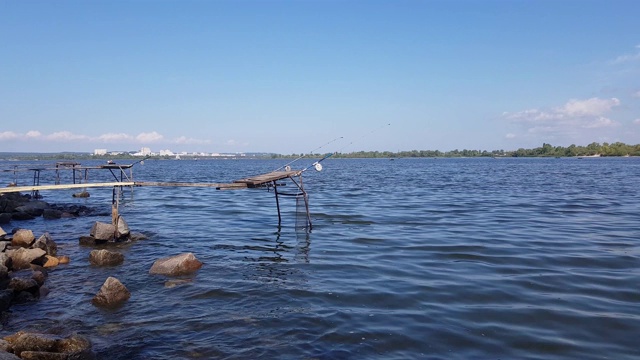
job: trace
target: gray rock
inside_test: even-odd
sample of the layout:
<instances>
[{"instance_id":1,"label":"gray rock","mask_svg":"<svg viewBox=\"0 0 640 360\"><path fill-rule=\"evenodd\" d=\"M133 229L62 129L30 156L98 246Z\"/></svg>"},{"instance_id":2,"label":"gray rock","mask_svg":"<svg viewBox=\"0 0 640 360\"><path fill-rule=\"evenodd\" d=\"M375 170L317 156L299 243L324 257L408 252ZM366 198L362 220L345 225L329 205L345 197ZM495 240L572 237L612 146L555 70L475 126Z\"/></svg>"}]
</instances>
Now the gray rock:
<instances>
[{"instance_id":1,"label":"gray rock","mask_svg":"<svg viewBox=\"0 0 640 360\"><path fill-rule=\"evenodd\" d=\"M0 237L4 237L7 233L1 228L3 227L0 227Z\"/></svg>"},{"instance_id":2,"label":"gray rock","mask_svg":"<svg viewBox=\"0 0 640 360\"><path fill-rule=\"evenodd\" d=\"M14 246L19 246L25 248L29 248L33 244L35 240L35 236L31 230L23 229L19 229L13 236L11 244Z\"/></svg>"},{"instance_id":3,"label":"gray rock","mask_svg":"<svg viewBox=\"0 0 640 360\"><path fill-rule=\"evenodd\" d=\"M116 238L114 237L116 229L114 225L106 223L100 222L95 222L90 232L90 236L94 237L95 239L100 240L112 241Z\"/></svg>"},{"instance_id":4,"label":"gray rock","mask_svg":"<svg viewBox=\"0 0 640 360\"><path fill-rule=\"evenodd\" d=\"M124 255L120 253L103 249L101 250L94 250L90 252L89 259L90 263L94 265L101 266L110 266L122 264L124 260Z\"/></svg>"},{"instance_id":5,"label":"gray rock","mask_svg":"<svg viewBox=\"0 0 640 360\"><path fill-rule=\"evenodd\" d=\"M9 341L12 345L15 354L20 357L24 351L36 351L55 352L57 347L57 339L51 335L31 333L22 333L15 338Z\"/></svg>"},{"instance_id":6,"label":"gray rock","mask_svg":"<svg viewBox=\"0 0 640 360\"><path fill-rule=\"evenodd\" d=\"M76 334L74 334L67 338L60 340L58 344L58 352L69 354L75 353L79 353L88 350L90 350L92 345L90 340L86 337Z\"/></svg>"},{"instance_id":7,"label":"gray rock","mask_svg":"<svg viewBox=\"0 0 640 360\"><path fill-rule=\"evenodd\" d=\"M94 246L103 244L107 242L107 240L99 240L91 236L81 236L79 239L79 244L83 246Z\"/></svg>"},{"instance_id":8,"label":"gray rock","mask_svg":"<svg viewBox=\"0 0 640 360\"><path fill-rule=\"evenodd\" d=\"M122 216L118 216L117 226L119 238L121 238L129 236L130 232L129 226Z\"/></svg>"},{"instance_id":9,"label":"gray rock","mask_svg":"<svg viewBox=\"0 0 640 360\"><path fill-rule=\"evenodd\" d=\"M130 232L129 237L130 240L133 241L143 240L147 240L148 238L145 234L137 232Z\"/></svg>"},{"instance_id":10,"label":"gray rock","mask_svg":"<svg viewBox=\"0 0 640 360\"><path fill-rule=\"evenodd\" d=\"M90 196L89 192L85 191L81 191L83 192L75 193L72 196L76 198L86 198L90 197Z\"/></svg>"},{"instance_id":11,"label":"gray rock","mask_svg":"<svg viewBox=\"0 0 640 360\"><path fill-rule=\"evenodd\" d=\"M12 218L12 214L10 213L6 213L0 213L0 224L6 224L10 223L10 222Z\"/></svg>"},{"instance_id":12,"label":"gray rock","mask_svg":"<svg viewBox=\"0 0 640 360\"><path fill-rule=\"evenodd\" d=\"M64 213L60 210L56 209L45 209L42 215L44 219L58 219L62 218L63 214Z\"/></svg>"},{"instance_id":13,"label":"gray rock","mask_svg":"<svg viewBox=\"0 0 640 360\"><path fill-rule=\"evenodd\" d=\"M149 272L151 274L156 274L172 276L184 275L192 273L201 268L202 264L199 260L197 260L193 253L186 253L178 255L159 259L154 262Z\"/></svg>"},{"instance_id":14,"label":"gray rock","mask_svg":"<svg viewBox=\"0 0 640 360\"><path fill-rule=\"evenodd\" d=\"M9 250L5 252L11 259L11 269L16 270L31 268L31 263L39 259L43 259L46 254L45 250L39 249L31 249L20 248L13 250Z\"/></svg>"},{"instance_id":15,"label":"gray rock","mask_svg":"<svg viewBox=\"0 0 640 360\"><path fill-rule=\"evenodd\" d=\"M96 306L108 308L112 308L120 306L130 298L130 293L126 287L117 279L109 276L99 291L92 300L92 303Z\"/></svg>"},{"instance_id":16,"label":"gray rock","mask_svg":"<svg viewBox=\"0 0 640 360\"><path fill-rule=\"evenodd\" d=\"M0 311L7 311L10 307L14 297L14 294L13 290L7 289L3 289L5 290L0 290Z\"/></svg>"},{"instance_id":17,"label":"gray rock","mask_svg":"<svg viewBox=\"0 0 640 360\"><path fill-rule=\"evenodd\" d=\"M7 288L13 290L16 295L21 292L26 291L34 295L39 293L38 290L39 286L35 279L29 278L25 278L17 277L11 279Z\"/></svg>"},{"instance_id":18,"label":"gray rock","mask_svg":"<svg viewBox=\"0 0 640 360\"><path fill-rule=\"evenodd\" d=\"M8 352L2 351L0 351L0 360L20 360L20 358L13 354Z\"/></svg>"},{"instance_id":19,"label":"gray rock","mask_svg":"<svg viewBox=\"0 0 640 360\"><path fill-rule=\"evenodd\" d=\"M11 214L11 218L14 220L21 220L19 221L27 220L31 220L35 219L35 216L29 214L24 212L14 212Z\"/></svg>"},{"instance_id":20,"label":"gray rock","mask_svg":"<svg viewBox=\"0 0 640 360\"><path fill-rule=\"evenodd\" d=\"M34 248L39 248L45 251L47 255L54 256L58 255L57 254L57 245L53 240L48 232L45 232L33 245Z\"/></svg>"}]
</instances>

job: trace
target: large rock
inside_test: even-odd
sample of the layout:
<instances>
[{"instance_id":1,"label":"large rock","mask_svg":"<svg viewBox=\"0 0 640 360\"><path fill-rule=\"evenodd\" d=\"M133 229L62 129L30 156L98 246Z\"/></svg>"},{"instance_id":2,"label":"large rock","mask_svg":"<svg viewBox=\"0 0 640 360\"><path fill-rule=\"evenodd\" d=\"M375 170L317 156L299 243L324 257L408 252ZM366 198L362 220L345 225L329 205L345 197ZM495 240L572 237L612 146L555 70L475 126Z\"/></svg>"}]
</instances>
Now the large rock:
<instances>
[{"instance_id":1,"label":"large rock","mask_svg":"<svg viewBox=\"0 0 640 360\"><path fill-rule=\"evenodd\" d=\"M53 240L48 232L46 232L33 244L33 248L39 248L45 251L47 255L54 256L54 258L57 254L57 245Z\"/></svg>"},{"instance_id":2,"label":"large rock","mask_svg":"<svg viewBox=\"0 0 640 360\"><path fill-rule=\"evenodd\" d=\"M91 343L89 339L83 336L77 334L64 338L54 335L33 333L19 332L4 338L13 350L14 354L25 360L29 359L34 360L82 360L95 359L95 355L91 351ZM0 360L5 359L0 356Z\"/></svg>"},{"instance_id":3,"label":"large rock","mask_svg":"<svg viewBox=\"0 0 640 360\"><path fill-rule=\"evenodd\" d=\"M29 278L16 277L11 279L7 288L13 290L15 294L17 294L23 291L27 291L33 295L39 294L39 286L35 279Z\"/></svg>"},{"instance_id":4,"label":"large rock","mask_svg":"<svg viewBox=\"0 0 640 360\"><path fill-rule=\"evenodd\" d=\"M119 238L127 237L130 233L130 231L129 227L127 223L122 216L118 216L117 225L118 234Z\"/></svg>"},{"instance_id":5,"label":"large rock","mask_svg":"<svg viewBox=\"0 0 640 360\"><path fill-rule=\"evenodd\" d=\"M9 289L3 289L5 290L0 290L0 311L6 311L10 308L12 301L14 297L14 293L13 290Z\"/></svg>"},{"instance_id":6,"label":"large rock","mask_svg":"<svg viewBox=\"0 0 640 360\"><path fill-rule=\"evenodd\" d=\"M92 236L81 236L79 239L79 244L82 246L94 246L104 244L108 242L107 240L99 240L95 238Z\"/></svg>"},{"instance_id":7,"label":"large rock","mask_svg":"<svg viewBox=\"0 0 640 360\"><path fill-rule=\"evenodd\" d=\"M60 262L58 258L50 255L45 255L45 260L43 265L41 265L45 268L49 268L58 266Z\"/></svg>"},{"instance_id":8,"label":"large rock","mask_svg":"<svg viewBox=\"0 0 640 360\"><path fill-rule=\"evenodd\" d=\"M123 254L102 249L103 250L92 250L89 255L89 260L91 264L99 266L110 266L122 264L124 260L124 256Z\"/></svg>"},{"instance_id":9,"label":"large rock","mask_svg":"<svg viewBox=\"0 0 640 360\"><path fill-rule=\"evenodd\" d=\"M6 224L10 223L10 222L12 218L12 214L10 213L0 213L0 224Z\"/></svg>"},{"instance_id":10,"label":"large rock","mask_svg":"<svg viewBox=\"0 0 640 360\"><path fill-rule=\"evenodd\" d=\"M44 219L59 219L62 217L63 213L61 210L55 209L44 209L43 213L42 215Z\"/></svg>"},{"instance_id":11,"label":"large rock","mask_svg":"<svg viewBox=\"0 0 640 360\"><path fill-rule=\"evenodd\" d=\"M23 229L19 229L14 233L12 240L12 245L21 247L25 248L29 248L33 244L35 240L35 236L31 230Z\"/></svg>"},{"instance_id":12,"label":"large rock","mask_svg":"<svg viewBox=\"0 0 640 360\"><path fill-rule=\"evenodd\" d=\"M38 260L42 260L46 254L45 250L39 249L31 249L19 248L14 250L9 250L5 253L11 258L11 266L13 270L17 270L30 268L32 263Z\"/></svg>"},{"instance_id":13,"label":"large rock","mask_svg":"<svg viewBox=\"0 0 640 360\"><path fill-rule=\"evenodd\" d=\"M23 351L35 351L56 352L58 340L54 336L45 334L26 333L22 333L12 340L4 338L12 344L14 354L21 357Z\"/></svg>"},{"instance_id":14,"label":"large rock","mask_svg":"<svg viewBox=\"0 0 640 360\"><path fill-rule=\"evenodd\" d=\"M3 351L1 352L0 353L0 360L19 360L22 359L13 354L8 352Z\"/></svg>"},{"instance_id":15,"label":"large rock","mask_svg":"<svg viewBox=\"0 0 640 360\"><path fill-rule=\"evenodd\" d=\"M116 230L115 226L112 224L101 222L95 222L90 232L90 236L97 240L101 240L112 241L116 238L114 236Z\"/></svg>"},{"instance_id":16,"label":"large rock","mask_svg":"<svg viewBox=\"0 0 640 360\"><path fill-rule=\"evenodd\" d=\"M156 274L172 276L184 275L192 273L201 268L202 264L203 263L197 260L193 253L186 253L177 255L156 260L149 271L150 274Z\"/></svg>"},{"instance_id":17,"label":"large rock","mask_svg":"<svg viewBox=\"0 0 640 360\"><path fill-rule=\"evenodd\" d=\"M92 303L96 306L108 308L116 307L127 301L130 297L130 293L126 287L117 279L109 276L99 291L92 300Z\"/></svg>"},{"instance_id":18,"label":"large rock","mask_svg":"<svg viewBox=\"0 0 640 360\"><path fill-rule=\"evenodd\" d=\"M21 220L19 221L26 220L31 220L35 219L35 216L32 215L24 212L15 212L11 213L11 218L14 220Z\"/></svg>"},{"instance_id":19,"label":"large rock","mask_svg":"<svg viewBox=\"0 0 640 360\"><path fill-rule=\"evenodd\" d=\"M7 234L2 228L1 226L0 228L0 238L2 238Z\"/></svg>"}]
</instances>

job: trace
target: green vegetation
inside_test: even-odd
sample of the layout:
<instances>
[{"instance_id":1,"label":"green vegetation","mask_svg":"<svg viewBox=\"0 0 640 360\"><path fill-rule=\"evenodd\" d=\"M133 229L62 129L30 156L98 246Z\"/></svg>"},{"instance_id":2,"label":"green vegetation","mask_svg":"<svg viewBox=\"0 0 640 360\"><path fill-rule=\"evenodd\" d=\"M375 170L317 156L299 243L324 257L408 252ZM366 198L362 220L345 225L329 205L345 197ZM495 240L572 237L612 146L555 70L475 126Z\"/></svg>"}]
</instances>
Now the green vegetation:
<instances>
[{"instance_id":1,"label":"green vegetation","mask_svg":"<svg viewBox=\"0 0 640 360\"><path fill-rule=\"evenodd\" d=\"M594 142L586 146L571 145L567 147L555 146L545 143L540 147L529 149L521 148L513 151L497 150L490 151L484 150L455 150L443 152L438 150L417 150L392 152L388 151L363 151L347 153L336 153L333 158L392 158L415 157L545 157L615 156L640 156L640 144L634 145L628 145L620 142L599 144ZM95 155L87 153L0 153L0 159L39 160L89 160L94 159L105 160L121 160L125 159L134 161L143 159L141 157L132 155L128 153L124 153L117 155ZM286 155L267 153L250 153L241 155L231 155L218 158L259 159L270 158L275 159L279 158L320 157L324 154L296 154ZM192 155L182 155L183 159L216 159L211 157L204 157ZM151 159L174 159L174 156L152 156Z\"/></svg>"}]
</instances>

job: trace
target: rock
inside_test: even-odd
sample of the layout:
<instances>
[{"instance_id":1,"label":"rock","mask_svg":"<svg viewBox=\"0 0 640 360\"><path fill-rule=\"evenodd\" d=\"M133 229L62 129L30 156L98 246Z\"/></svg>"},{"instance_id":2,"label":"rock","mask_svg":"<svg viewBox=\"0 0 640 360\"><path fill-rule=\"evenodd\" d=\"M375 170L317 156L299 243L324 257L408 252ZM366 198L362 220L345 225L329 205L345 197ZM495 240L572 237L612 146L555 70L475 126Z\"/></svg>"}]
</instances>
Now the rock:
<instances>
[{"instance_id":1,"label":"rock","mask_svg":"<svg viewBox=\"0 0 640 360\"><path fill-rule=\"evenodd\" d=\"M12 353L0 351L0 360L20 360L20 358L13 354Z\"/></svg>"},{"instance_id":2,"label":"rock","mask_svg":"<svg viewBox=\"0 0 640 360\"><path fill-rule=\"evenodd\" d=\"M5 352L9 352L12 350L9 342L3 339L0 339L0 353ZM0 360L4 359L1 356L0 355Z\"/></svg>"},{"instance_id":3,"label":"rock","mask_svg":"<svg viewBox=\"0 0 640 360\"><path fill-rule=\"evenodd\" d=\"M154 262L149 272L151 274L156 274L172 276L184 275L192 273L201 268L202 264L199 260L197 260L193 253L186 253L178 255L159 259Z\"/></svg>"},{"instance_id":4,"label":"rock","mask_svg":"<svg viewBox=\"0 0 640 360\"><path fill-rule=\"evenodd\" d=\"M7 311L10 307L14 297L14 294L13 290L7 289L3 289L5 290L0 290L0 311Z\"/></svg>"},{"instance_id":5,"label":"rock","mask_svg":"<svg viewBox=\"0 0 640 360\"><path fill-rule=\"evenodd\" d=\"M76 334L64 339L60 340L58 346L58 352L69 354L75 353L79 353L88 350L90 350L92 345L90 339L80 335Z\"/></svg>"},{"instance_id":6,"label":"rock","mask_svg":"<svg viewBox=\"0 0 640 360\"><path fill-rule=\"evenodd\" d=\"M36 283L40 286L44 285L48 275L47 276L46 272L40 271L33 271L32 274L31 278L36 281Z\"/></svg>"},{"instance_id":7,"label":"rock","mask_svg":"<svg viewBox=\"0 0 640 360\"><path fill-rule=\"evenodd\" d=\"M0 237L4 237L7 233L0 227Z\"/></svg>"},{"instance_id":8,"label":"rock","mask_svg":"<svg viewBox=\"0 0 640 360\"><path fill-rule=\"evenodd\" d=\"M12 260L8 254L7 253L5 248L5 251L1 253L0 254L0 264L5 266L8 268L12 268Z\"/></svg>"},{"instance_id":9,"label":"rock","mask_svg":"<svg viewBox=\"0 0 640 360\"><path fill-rule=\"evenodd\" d=\"M62 218L63 213L61 210L55 209L45 209L42 215L44 219L58 219Z\"/></svg>"},{"instance_id":10,"label":"rock","mask_svg":"<svg viewBox=\"0 0 640 360\"><path fill-rule=\"evenodd\" d=\"M149 238L145 235L145 234L137 232L130 232L129 237L130 240L132 241L145 240Z\"/></svg>"},{"instance_id":11,"label":"rock","mask_svg":"<svg viewBox=\"0 0 640 360\"><path fill-rule=\"evenodd\" d=\"M24 351L36 351L55 352L57 345L57 339L51 335L31 333L22 333L16 337L13 341L7 339L11 344L14 350L14 354L20 357Z\"/></svg>"},{"instance_id":12,"label":"rock","mask_svg":"<svg viewBox=\"0 0 640 360\"><path fill-rule=\"evenodd\" d=\"M27 291L23 291L15 295L13 301L14 304L23 304L33 302L37 301L36 296L35 296L31 293Z\"/></svg>"},{"instance_id":13,"label":"rock","mask_svg":"<svg viewBox=\"0 0 640 360\"><path fill-rule=\"evenodd\" d=\"M2 279L7 278L9 274L8 269L7 267L1 264L0 265L0 279Z\"/></svg>"},{"instance_id":14,"label":"rock","mask_svg":"<svg viewBox=\"0 0 640 360\"><path fill-rule=\"evenodd\" d=\"M173 288L177 286L183 285L191 282L193 280L189 279L172 279L174 280L169 280L164 283L164 287L167 288Z\"/></svg>"},{"instance_id":15,"label":"rock","mask_svg":"<svg viewBox=\"0 0 640 360\"><path fill-rule=\"evenodd\" d=\"M106 240L99 240L95 238L92 236L81 236L79 240L79 244L83 246L94 246L106 243L108 241Z\"/></svg>"},{"instance_id":16,"label":"rock","mask_svg":"<svg viewBox=\"0 0 640 360\"><path fill-rule=\"evenodd\" d=\"M106 223L100 222L95 222L90 232L90 236L96 239L96 240L100 240L113 241L115 232L116 229L114 225Z\"/></svg>"},{"instance_id":17,"label":"rock","mask_svg":"<svg viewBox=\"0 0 640 360\"><path fill-rule=\"evenodd\" d=\"M54 352L38 351L23 351L20 356L22 360L68 360L68 355L66 354L58 353Z\"/></svg>"},{"instance_id":18,"label":"rock","mask_svg":"<svg viewBox=\"0 0 640 360\"><path fill-rule=\"evenodd\" d=\"M19 277L15 278L12 278L9 283L8 288L9 289L13 290L15 294L25 291L29 292L33 295L38 294L38 290L39 286L35 279L30 278L26 278Z\"/></svg>"},{"instance_id":19,"label":"rock","mask_svg":"<svg viewBox=\"0 0 640 360\"><path fill-rule=\"evenodd\" d=\"M50 290L45 286L41 286L39 289L39 297L42 298L47 296L50 292Z\"/></svg>"},{"instance_id":20,"label":"rock","mask_svg":"<svg viewBox=\"0 0 640 360\"><path fill-rule=\"evenodd\" d=\"M21 229L14 233L11 244L14 246L19 246L25 248L29 248L33 244L35 240L35 236L31 230Z\"/></svg>"},{"instance_id":21,"label":"rock","mask_svg":"<svg viewBox=\"0 0 640 360\"><path fill-rule=\"evenodd\" d=\"M46 232L33 244L33 248L39 248L45 251L47 255L50 255L55 257L57 254L57 245L53 240L48 232Z\"/></svg>"},{"instance_id":22,"label":"rock","mask_svg":"<svg viewBox=\"0 0 640 360\"><path fill-rule=\"evenodd\" d=\"M90 197L90 194L86 191L81 191L83 192L75 193L72 196L76 198L86 198Z\"/></svg>"},{"instance_id":23,"label":"rock","mask_svg":"<svg viewBox=\"0 0 640 360\"><path fill-rule=\"evenodd\" d=\"M11 214L11 218L14 220L31 220L35 219L35 217L27 213L23 212L14 212Z\"/></svg>"},{"instance_id":24,"label":"rock","mask_svg":"<svg viewBox=\"0 0 640 360\"><path fill-rule=\"evenodd\" d=\"M14 270L26 269L31 267L31 263L39 259L43 258L46 253L43 249L31 249L19 248L14 250L9 250L5 253L11 258L12 266L10 267Z\"/></svg>"},{"instance_id":25,"label":"rock","mask_svg":"<svg viewBox=\"0 0 640 360\"><path fill-rule=\"evenodd\" d=\"M90 252L89 258L89 262L94 265L101 266L110 266L122 264L124 260L124 256L123 254L102 249L103 250L94 250Z\"/></svg>"},{"instance_id":26,"label":"rock","mask_svg":"<svg viewBox=\"0 0 640 360\"><path fill-rule=\"evenodd\" d=\"M70 262L70 258L69 257L65 255L66 256L61 256L57 257L59 262L59 264L68 264Z\"/></svg>"},{"instance_id":27,"label":"rock","mask_svg":"<svg viewBox=\"0 0 640 360\"><path fill-rule=\"evenodd\" d=\"M12 217L12 213L0 213L0 224L7 224L11 221Z\"/></svg>"},{"instance_id":28,"label":"rock","mask_svg":"<svg viewBox=\"0 0 640 360\"><path fill-rule=\"evenodd\" d=\"M0 241L0 251L4 252L7 248L7 247L11 245L11 241Z\"/></svg>"},{"instance_id":29,"label":"rock","mask_svg":"<svg viewBox=\"0 0 640 360\"><path fill-rule=\"evenodd\" d=\"M130 230L127 223L122 216L118 216L117 227L119 238L127 237L130 233Z\"/></svg>"},{"instance_id":30,"label":"rock","mask_svg":"<svg viewBox=\"0 0 640 360\"><path fill-rule=\"evenodd\" d=\"M117 279L113 277L109 277L102 286L100 290L92 300L92 303L96 306L108 308L116 307L127 301L130 297L130 293L126 287Z\"/></svg>"},{"instance_id":31,"label":"rock","mask_svg":"<svg viewBox=\"0 0 640 360\"><path fill-rule=\"evenodd\" d=\"M45 261L43 265L42 266L46 268L55 267L59 265L59 261L58 258L55 257L50 255L45 255Z\"/></svg>"}]
</instances>

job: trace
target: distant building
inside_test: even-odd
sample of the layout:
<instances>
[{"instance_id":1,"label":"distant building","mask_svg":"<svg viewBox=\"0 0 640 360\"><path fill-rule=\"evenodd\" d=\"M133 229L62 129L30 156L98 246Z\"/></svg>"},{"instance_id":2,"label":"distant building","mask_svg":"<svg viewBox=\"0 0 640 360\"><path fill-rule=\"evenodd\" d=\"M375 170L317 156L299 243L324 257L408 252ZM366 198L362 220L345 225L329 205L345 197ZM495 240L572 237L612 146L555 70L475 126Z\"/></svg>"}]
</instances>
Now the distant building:
<instances>
[{"instance_id":1,"label":"distant building","mask_svg":"<svg viewBox=\"0 0 640 360\"><path fill-rule=\"evenodd\" d=\"M107 149L95 149L93 155L98 156L102 155L106 155L107 153Z\"/></svg>"},{"instance_id":2,"label":"distant building","mask_svg":"<svg viewBox=\"0 0 640 360\"><path fill-rule=\"evenodd\" d=\"M160 150L159 155L162 156L173 156L175 155L171 150L167 149L168 150Z\"/></svg>"},{"instance_id":3,"label":"distant building","mask_svg":"<svg viewBox=\"0 0 640 360\"><path fill-rule=\"evenodd\" d=\"M144 148L141 148L140 152L134 153L133 156L146 156L151 155L151 151L150 148L146 147L142 147Z\"/></svg>"}]
</instances>

